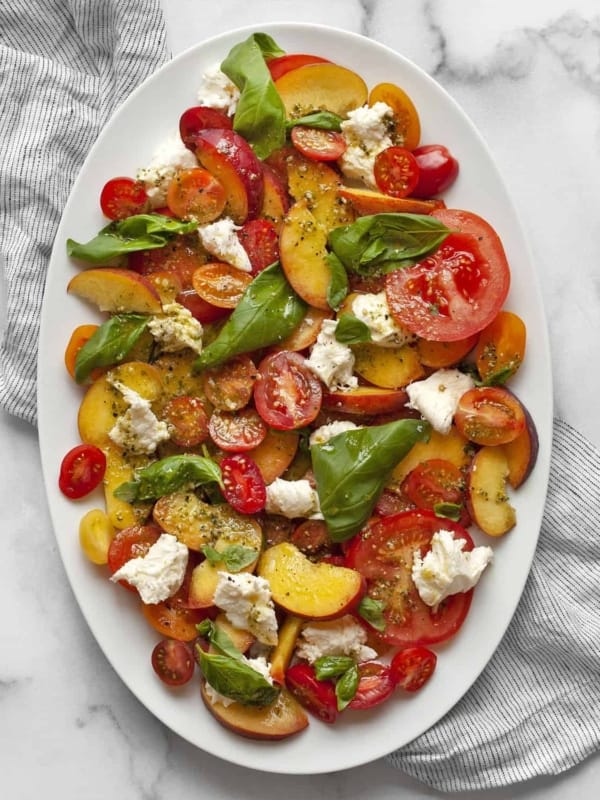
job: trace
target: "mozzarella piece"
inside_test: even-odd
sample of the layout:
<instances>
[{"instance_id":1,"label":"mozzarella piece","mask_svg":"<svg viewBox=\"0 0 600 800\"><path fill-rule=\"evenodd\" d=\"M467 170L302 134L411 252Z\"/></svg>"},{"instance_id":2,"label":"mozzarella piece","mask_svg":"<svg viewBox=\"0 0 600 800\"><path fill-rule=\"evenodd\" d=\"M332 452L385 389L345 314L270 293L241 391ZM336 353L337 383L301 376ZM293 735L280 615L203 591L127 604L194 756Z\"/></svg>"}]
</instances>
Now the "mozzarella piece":
<instances>
[{"instance_id":1,"label":"mozzarella piece","mask_svg":"<svg viewBox=\"0 0 600 800\"><path fill-rule=\"evenodd\" d=\"M341 123L341 130L347 145L347 149L340 159L339 163L342 171L346 177L360 181L373 189L377 188L373 171L375 159L378 154L392 145L393 141L390 134L395 130L393 109L385 103L379 101L372 106L365 105L349 112L346 120Z\"/></svg>"},{"instance_id":2,"label":"mozzarella piece","mask_svg":"<svg viewBox=\"0 0 600 800\"><path fill-rule=\"evenodd\" d=\"M268 645L276 645L278 640L277 627L277 621L269 584L267 580L261 577L245 572L233 574L225 572L219 572L219 577L214 596L214 604L225 612L226 617L234 627L249 631L261 642Z\"/></svg>"},{"instance_id":3,"label":"mozzarella piece","mask_svg":"<svg viewBox=\"0 0 600 800\"><path fill-rule=\"evenodd\" d=\"M430 549L422 559L418 551L414 553L412 571L412 577L421 598L428 605L435 608L447 597L453 594L467 591L476 585L487 565L493 561L493 549L486 546L478 546L467 552L463 552L466 541L462 539L455 539L451 531L441 530L433 535Z\"/></svg>"},{"instance_id":4,"label":"mozzarella piece","mask_svg":"<svg viewBox=\"0 0 600 800\"><path fill-rule=\"evenodd\" d=\"M304 479L292 481L288 481L281 478L278 478L266 487L267 496L265 509L267 513L278 514L291 519L301 517L307 517L313 519L323 519L320 509L318 494L308 481Z\"/></svg>"},{"instance_id":5,"label":"mozzarella piece","mask_svg":"<svg viewBox=\"0 0 600 800\"><path fill-rule=\"evenodd\" d=\"M352 430L356 430L360 427L348 420L336 420L320 427L311 433L309 440L310 446L317 444L321 445L327 442L336 435Z\"/></svg>"},{"instance_id":6,"label":"mozzarella piece","mask_svg":"<svg viewBox=\"0 0 600 800\"><path fill-rule=\"evenodd\" d=\"M166 204L167 190L170 183L178 170L192 168L199 166L194 154L184 145L178 132L175 131L164 141L156 149L148 166L138 170L136 178L144 183L150 203L153 208L158 208Z\"/></svg>"},{"instance_id":7,"label":"mozzarella piece","mask_svg":"<svg viewBox=\"0 0 600 800\"><path fill-rule=\"evenodd\" d=\"M125 450L140 454L150 454L154 452L159 443L168 439L170 435L167 423L159 420L152 411L150 402L118 380L113 380L109 375L108 379L111 384L120 391L128 407L125 413L118 417L115 424L108 434L110 439Z\"/></svg>"},{"instance_id":8,"label":"mozzarella piece","mask_svg":"<svg viewBox=\"0 0 600 800\"><path fill-rule=\"evenodd\" d=\"M351 308L353 315L369 328L372 343L382 347L399 347L416 340L416 335L397 325L390 311L385 291L377 293L371 293L359 294L354 298Z\"/></svg>"},{"instance_id":9,"label":"mozzarella piece","mask_svg":"<svg viewBox=\"0 0 600 800\"><path fill-rule=\"evenodd\" d=\"M296 650L296 655L312 663L322 656L351 656L359 662L370 660L377 657L377 652L366 645L367 637L365 629L350 615L346 615L338 619L329 621L308 623L303 627Z\"/></svg>"},{"instance_id":10,"label":"mozzarella piece","mask_svg":"<svg viewBox=\"0 0 600 800\"><path fill-rule=\"evenodd\" d=\"M146 604L153 604L161 602L174 595L179 589L183 583L188 561L188 550L186 546L180 543L174 535L163 533L144 556L131 559L110 576L110 580L114 582L125 580L130 584L136 587L142 600Z\"/></svg>"},{"instance_id":11,"label":"mozzarella piece","mask_svg":"<svg viewBox=\"0 0 600 800\"><path fill-rule=\"evenodd\" d=\"M190 311L179 303L171 303L163 306L163 313L153 316L148 323L148 328L153 337L157 342L163 352L176 352L189 347L199 354L202 349L202 339L203 329L201 323L195 319Z\"/></svg>"},{"instance_id":12,"label":"mozzarella piece","mask_svg":"<svg viewBox=\"0 0 600 800\"><path fill-rule=\"evenodd\" d=\"M435 430L446 435L450 430L460 397L475 386L473 379L468 375L456 369L440 369L424 380L411 383L406 388L409 399L408 407L419 411Z\"/></svg>"},{"instance_id":13,"label":"mozzarella piece","mask_svg":"<svg viewBox=\"0 0 600 800\"><path fill-rule=\"evenodd\" d=\"M251 272L252 268L248 254L235 233L242 228L235 225L231 218L226 217L217 221L198 228L198 235L204 248L217 259L228 263L244 272Z\"/></svg>"},{"instance_id":14,"label":"mozzarella piece","mask_svg":"<svg viewBox=\"0 0 600 800\"><path fill-rule=\"evenodd\" d=\"M346 345L337 341L335 337L335 331L337 324L337 320L324 320L316 341L311 350L310 356L305 362L307 367L331 390L349 390L357 387L358 383L357 377L353 375L355 359L351 349Z\"/></svg>"},{"instance_id":15,"label":"mozzarella piece","mask_svg":"<svg viewBox=\"0 0 600 800\"><path fill-rule=\"evenodd\" d=\"M197 93L197 98L200 105L206 106L226 112L230 116L235 113L239 99L240 93L237 87L220 68L220 64L214 64L203 73Z\"/></svg>"}]
</instances>

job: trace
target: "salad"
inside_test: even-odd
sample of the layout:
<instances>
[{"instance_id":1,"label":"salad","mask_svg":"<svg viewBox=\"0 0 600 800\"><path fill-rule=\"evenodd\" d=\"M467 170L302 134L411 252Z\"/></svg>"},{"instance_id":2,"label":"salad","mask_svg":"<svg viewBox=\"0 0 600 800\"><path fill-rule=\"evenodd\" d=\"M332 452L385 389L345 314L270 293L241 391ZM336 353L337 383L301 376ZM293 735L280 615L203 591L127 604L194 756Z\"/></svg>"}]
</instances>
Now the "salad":
<instances>
[{"instance_id":1,"label":"salad","mask_svg":"<svg viewBox=\"0 0 600 800\"><path fill-rule=\"evenodd\" d=\"M508 493L523 484L536 463L537 439L534 422L508 384L525 356L525 322L505 307L511 273L500 238L490 223L471 211L447 208L443 194L459 177L459 161L442 144L422 143L417 101L392 82L369 87L355 71L322 56L284 52L270 36L255 32L201 76L197 104L183 109L170 139L157 143L156 156L129 176L112 178L98 192L106 224L90 242L66 241L74 272L67 291L96 307L105 317L75 329L65 351L65 366L83 391L77 420L81 441L62 458L58 486L72 501L95 493L105 501L80 519L81 550L120 590L138 593L142 615L158 635L148 659L160 679L172 688L197 680L205 705L220 723L245 737L283 739L306 729L310 715L326 723L425 688L436 668L436 646L456 635L468 613L477 584L494 560L490 544L476 546L469 531L476 528L491 542L513 529L517 518Z\"/></svg>"}]
</instances>

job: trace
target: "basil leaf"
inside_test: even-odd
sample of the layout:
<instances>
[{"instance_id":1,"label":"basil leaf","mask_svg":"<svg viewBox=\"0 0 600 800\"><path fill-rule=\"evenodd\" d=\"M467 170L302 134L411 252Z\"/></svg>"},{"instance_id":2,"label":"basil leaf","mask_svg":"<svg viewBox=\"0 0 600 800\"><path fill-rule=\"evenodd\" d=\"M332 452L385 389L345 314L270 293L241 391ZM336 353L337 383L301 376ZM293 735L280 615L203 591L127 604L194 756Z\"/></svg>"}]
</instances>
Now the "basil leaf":
<instances>
[{"instance_id":1,"label":"basil leaf","mask_svg":"<svg viewBox=\"0 0 600 800\"><path fill-rule=\"evenodd\" d=\"M326 255L326 260L330 269L331 277L327 290L327 302L332 309L337 310L348 293L348 276L343 264L333 252Z\"/></svg>"},{"instance_id":2,"label":"basil leaf","mask_svg":"<svg viewBox=\"0 0 600 800\"><path fill-rule=\"evenodd\" d=\"M462 505L446 502L435 503L433 509L436 516L447 518L456 522L460 519L462 511Z\"/></svg>"},{"instance_id":3,"label":"basil leaf","mask_svg":"<svg viewBox=\"0 0 600 800\"><path fill-rule=\"evenodd\" d=\"M451 231L433 216L403 213L382 213L361 217L351 224L333 229L329 234L328 244L346 268L360 274L371 274L375 271L385 271L400 266L407 261L427 255L438 247Z\"/></svg>"},{"instance_id":4,"label":"basil leaf","mask_svg":"<svg viewBox=\"0 0 600 800\"><path fill-rule=\"evenodd\" d=\"M381 632L385 630L386 624L383 613L385 607L383 602L374 599L368 596L366 596L361 599L358 609L359 615L369 623L372 627Z\"/></svg>"},{"instance_id":5,"label":"basil leaf","mask_svg":"<svg viewBox=\"0 0 600 800\"><path fill-rule=\"evenodd\" d=\"M224 563L228 572L233 573L237 573L255 561L258 555L257 550L240 545L232 545L226 548L221 552L206 544L202 549L202 551L211 564Z\"/></svg>"},{"instance_id":6,"label":"basil leaf","mask_svg":"<svg viewBox=\"0 0 600 800\"><path fill-rule=\"evenodd\" d=\"M362 321L350 313L344 313L339 317L334 336L338 342L345 344L353 344L371 341L371 333L369 327Z\"/></svg>"},{"instance_id":7,"label":"basil leaf","mask_svg":"<svg viewBox=\"0 0 600 800\"><path fill-rule=\"evenodd\" d=\"M288 132L295 126L303 126L326 130L330 130L338 132L341 131L341 123L343 119L335 113L328 111L316 111L316 112L297 118L287 120L286 125Z\"/></svg>"},{"instance_id":8,"label":"basil leaf","mask_svg":"<svg viewBox=\"0 0 600 800\"><path fill-rule=\"evenodd\" d=\"M312 464L321 509L332 540L338 542L347 540L360 530L369 517L393 469L405 456L417 441L429 439L431 426L423 420L403 419L382 425L365 427L341 433L322 445L316 444L311 447Z\"/></svg>"},{"instance_id":9,"label":"basil leaf","mask_svg":"<svg viewBox=\"0 0 600 800\"><path fill-rule=\"evenodd\" d=\"M75 378L78 383L84 382L95 368L114 365L125 359L146 328L148 321L148 316L136 314L117 314L102 324L79 350L75 360Z\"/></svg>"},{"instance_id":10,"label":"basil leaf","mask_svg":"<svg viewBox=\"0 0 600 800\"><path fill-rule=\"evenodd\" d=\"M281 341L293 331L304 317L307 307L289 285L278 262L261 271L246 289L242 298L222 328L214 341L205 348L194 364L195 369L202 369L219 365L235 355L255 350Z\"/></svg>"},{"instance_id":11,"label":"basil leaf","mask_svg":"<svg viewBox=\"0 0 600 800\"><path fill-rule=\"evenodd\" d=\"M224 630L217 625L210 619L205 619L196 626L199 635L207 639L210 644L221 652L221 654L229 657L235 660L243 660L242 653L236 648L231 639Z\"/></svg>"},{"instance_id":12,"label":"basil leaf","mask_svg":"<svg viewBox=\"0 0 600 800\"><path fill-rule=\"evenodd\" d=\"M158 214L142 214L132 216L122 220L112 222L104 228L91 240L86 243L79 243L71 239L67 239L67 255L97 265L106 265L119 256L135 251L162 248L176 235L189 233L197 228L197 222L184 222Z\"/></svg>"},{"instance_id":13,"label":"basil leaf","mask_svg":"<svg viewBox=\"0 0 600 800\"><path fill-rule=\"evenodd\" d=\"M223 655L206 653L198 646L196 650L199 665L206 680L217 692L244 705L255 706L265 706L271 704L278 696L279 690L262 675L242 660Z\"/></svg>"},{"instance_id":14,"label":"basil leaf","mask_svg":"<svg viewBox=\"0 0 600 800\"><path fill-rule=\"evenodd\" d=\"M285 142L285 108L272 80L265 62L265 57L273 57L274 53L282 54L275 42L265 34L253 34L246 40L234 46L221 65L221 69L240 90L240 96L234 118L234 130L240 134L248 141L259 158L264 159L273 151L283 146Z\"/></svg>"},{"instance_id":15,"label":"basil leaf","mask_svg":"<svg viewBox=\"0 0 600 800\"><path fill-rule=\"evenodd\" d=\"M253 38L260 48L263 56L266 61L285 55L286 53L275 41L271 36L263 32L257 32L253 34Z\"/></svg>"},{"instance_id":16,"label":"basil leaf","mask_svg":"<svg viewBox=\"0 0 600 800\"><path fill-rule=\"evenodd\" d=\"M322 681L342 675L355 665L355 660L348 656L324 656L319 658L314 662L315 674L318 680Z\"/></svg>"},{"instance_id":17,"label":"basil leaf","mask_svg":"<svg viewBox=\"0 0 600 800\"><path fill-rule=\"evenodd\" d=\"M336 683L335 692L337 700L337 705L338 711L343 711L356 695L359 683L359 673L358 666L354 663L340 678Z\"/></svg>"},{"instance_id":18,"label":"basil leaf","mask_svg":"<svg viewBox=\"0 0 600 800\"><path fill-rule=\"evenodd\" d=\"M170 456L155 462L136 472L134 480L119 485L114 491L114 496L129 503L139 501L152 500L177 491L184 486L197 485L210 482L221 484L221 472L219 466L211 459L195 455L183 454Z\"/></svg>"}]
</instances>

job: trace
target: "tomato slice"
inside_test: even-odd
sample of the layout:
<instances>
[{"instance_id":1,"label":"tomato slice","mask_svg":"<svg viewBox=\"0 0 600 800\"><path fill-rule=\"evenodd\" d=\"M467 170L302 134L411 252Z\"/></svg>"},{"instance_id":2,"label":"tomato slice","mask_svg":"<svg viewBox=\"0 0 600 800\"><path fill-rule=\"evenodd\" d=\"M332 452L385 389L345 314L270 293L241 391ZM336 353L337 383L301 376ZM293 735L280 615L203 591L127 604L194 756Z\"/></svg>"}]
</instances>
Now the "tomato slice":
<instances>
[{"instance_id":1,"label":"tomato slice","mask_svg":"<svg viewBox=\"0 0 600 800\"><path fill-rule=\"evenodd\" d=\"M359 684L355 695L348 707L357 710L366 710L380 704L386 700L393 694L395 686L390 667L378 662L365 662L358 665L359 675Z\"/></svg>"},{"instance_id":2,"label":"tomato slice","mask_svg":"<svg viewBox=\"0 0 600 800\"><path fill-rule=\"evenodd\" d=\"M315 55L303 54L287 54L271 59L267 62L267 66L271 75L272 80L275 81L288 72L303 66L318 63L329 63L327 59Z\"/></svg>"},{"instance_id":3,"label":"tomato slice","mask_svg":"<svg viewBox=\"0 0 600 800\"><path fill-rule=\"evenodd\" d=\"M286 686L303 707L323 721L331 725L336 721L338 714L335 687L332 681L319 681L316 676L314 667L306 663L297 663L288 668L285 675Z\"/></svg>"},{"instance_id":4,"label":"tomato slice","mask_svg":"<svg viewBox=\"0 0 600 800\"><path fill-rule=\"evenodd\" d=\"M477 387L468 391L460 398L454 420L458 431L475 444L492 446L506 444L517 438L526 427L526 415L522 405L512 393L501 387Z\"/></svg>"},{"instance_id":5,"label":"tomato slice","mask_svg":"<svg viewBox=\"0 0 600 800\"><path fill-rule=\"evenodd\" d=\"M209 420L209 434L214 443L223 450L230 452L240 452L254 449L265 439L267 428L263 420L254 408L247 408L237 412L214 410Z\"/></svg>"},{"instance_id":6,"label":"tomato slice","mask_svg":"<svg viewBox=\"0 0 600 800\"><path fill-rule=\"evenodd\" d=\"M215 262L199 268L193 274L193 286L199 296L207 302L215 306L228 309L236 308L244 292L252 280L252 276L226 263Z\"/></svg>"},{"instance_id":7,"label":"tomato slice","mask_svg":"<svg viewBox=\"0 0 600 800\"><path fill-rule=\"evenodd\" d=\"M61 463L58 483L62 493L70 499L79 499L93 491L100 483L104 477L106 466L106 457L101 449L91 444L81 444L71 449L64 457Z\"/></svg>"},{"instance_id":8,"label":"tomato slice","mask_svg":"<svg viewBox=\"0 0 600 800\"><path fill-rule=\"evenodd\" d=\"M296 149L306 157L316 161L334 161L343 155L347 147L346 141L342 135L335 131L313 128L299 125L292 127L291 140Z\"/></svg>"},{"instance_id":9,"label":"tomato slice","mask_svg":"<svg viewBox=\"0 0 600 800\"><path fill-rule=\"evenodd\" d=\"M500 238L489 223L471 212L448 209L437 209L432 214L454 232L449 235L435 253L411 267L395 270L386 276L385 291L392 315L398 323L422 338L437 341L453 341L466 338L482 330L492 321L505 301L510 285L510 270Z\"/></svg>"},{"instance_id":10,"label":"tomato slice","mask_svg":"<svg viewBox=\"0 0 600 800\"><path fill-rule=\"evenodd\" d=\"M136 525L118 531L109 546L107 560L108 566L111 573L115 572L131 559L145 556L152 545L156 543L161 534L161 529L154 525ZM138 590L123 579L118 583L131 591L135 592Z\"/></svg>"},{"instance_id":11,"label":"tomato slice","mask_svg":"<svg viewBox=\"0 0 600 800\"><path fill-rule=\"evenodd\" d=\"M319 379L305 366L305 359L297 353L290 351L281 351L266 356L259 366L259 378L254 387L254 398L257 411L267 424L279 430L291 430L305 426L314 420L320 411L322 400L322 389Z\"/></svg>"},{"instance_id":12,"label":"tomato slice","mask_svg":"<svg viewBox=\"0 0 600 800\"><path fill-rule=\"evenodd\" d=\"M412 152L419 169L419 178L416 186L412 192L412 196L420 198L429 198L446 190L455 182L459 172L459 162L454 158L446 147L436 144L432 144L415 148Z\"/></svg>"},{"instance_id":13,"label":"tomato slice","mask_svg":"<svg viewBox=\"0 0 600 800\"><path fill-rule=\"evenodd\" d=\"M241 354L218 366L205 370L202 375L204 391L208 400L216 409L224 411L234 411L244 408L249 402L252 397L254 384L258 376L257 368L251 358L245 354Z\"/></svg>"},{"instance_id":14,"label":"tomato slice","mask_svg":"<svg viewBox=\"0 0 600 800\"><path fill-rule=\"evenodd\" d=\"M453 463L444 459L429 459L418 464L407 476L402 485L402 490L415 506L420 508L433 510L438 503L446 503L460 505L464 504L465 481L461 472Z\"/></svg>"},{"instance_id":15,"label":"tomato slice","mask_svg":"<svg viewBox=\"0 0 600 800\"><path fill-rule=\"evenodd\" d=\"M395 685L409 692L414 692L419 690L429 681L436 667L437 657L435 653L427 648L420 646L403 648L395 654L390 665L392 679Z\"/></svg>"},{"instance_id":16,"label":"tomato slice","mask_svg":"<svg viewBox=\"0 0 600 800\"><path fill-rule=\"evenodd\" d=\"M195 152L197 141L196 137L200 131L208 128L231 129L233 125L232 120L227 115L220 111L206 106L197 106L186 109L180 117L179 126L179 130L181 138L185 146L193 152Z\"/></svg>"},{"instance_id":17,"label":"tomato slice","mask_svg":"<svg viewBox=\"0 0 600 800\"><path fill-rule=\"evenodd\" d=\"M367 595L384 604L385 630L380 635L385 642L398 646L429 644L447 640L459 630L469 610L473 591L451 595L442 602L435 611L421 600L412 578L413 553L418 552L423 556L429 550L433 534L440 530L451 531L455 538L466 540L465 551L473 549L473 542L469 534L461 525L424 510L413 510L373 520L364 532L353 540L347 554L347 564L361 573L367 581Z\"/></svg>"},{"instance_id":18,"label":"tomato slice","mask_svg":"<svg viewBox=\"0 0 600 800\"><path fill-rule=\"evenodd\" d=\"M237 233L238 238L248 255L252 268L252 274L256 275L279 259L279 236L275 225L270 219L255 219L245 223Z\"/></svg>"},{"instance_id":19,"label":"tomato slice","mask_svg":"<svg viewBox=\"0 0 600 800\"><path fill-rule=\"evenodd\" d=\"M128 177L118 177L109 180L104 186L100 195L100 204L103 215L112 220L120 220L136 214L143 213L148 207L148 197L143 183Z\"/></svg>"},{"instance_id":20,"label":"tomato slice","mask_svg":"<svg viewBox=\"0 0 600 800\"><path fill-rule=\"evenodd\" d=\"M194 674L195 660L191 648L184 642L173 639L163 639L153 648L151 659L152 667L160 679L166 684L172 686L180 686L189 682Z\"/></svg>"},{"instance_id":21,"label":"tomato slice","mask_svg":"<svg viewBox=\"0 0 600 800\"><path fill-rule=\"evenodd\" d=\"M163 411L163 418L169 424L171 432L171 441L179 447L193 447L205 441L208 437L208 417L200 398L193 396L182 395L170 399L166 404Z\"/></svg>"},{"instance_id":22,"label":"tomato slice","mask_svg":"<svg viewBox=\"0 0 600 800\"><path fill-rule=\"evenodd\" d=\"M374 163L374 173L375 181L379 189L385 194L395 197L403 198L411 194L418 183L419 175L419 168L416 160L410 151L403 147L393 146L385 149L376 156Z\"/></svg>"},{"instance_id":23,"label":"tomato slice","mask_svg":"<svg viewBox=\"0 0 600 800\"><path fill-rule=\"evenodd\" d=\"M266 489L264 480L256 463L247 455L243 453L237 453L226 457L220 462L223 484L223 493L228 503L238 512L244 514L253 514L264 509L266 502Z\"/></svg>"},{"instance_id":24,"label":"tomato slice","mask_svg":"<svg viewBox=\"0 0 600 800\"><path fill-rule=\"evenodd\" d=\"M201 224L207 224L218 218L224 210L227 198L225 188L208 170L197 167L178 171L170 182L167 192L167 203L169 208L176 217L183 219L191 219Z\"/></svg>"}]
</instances>

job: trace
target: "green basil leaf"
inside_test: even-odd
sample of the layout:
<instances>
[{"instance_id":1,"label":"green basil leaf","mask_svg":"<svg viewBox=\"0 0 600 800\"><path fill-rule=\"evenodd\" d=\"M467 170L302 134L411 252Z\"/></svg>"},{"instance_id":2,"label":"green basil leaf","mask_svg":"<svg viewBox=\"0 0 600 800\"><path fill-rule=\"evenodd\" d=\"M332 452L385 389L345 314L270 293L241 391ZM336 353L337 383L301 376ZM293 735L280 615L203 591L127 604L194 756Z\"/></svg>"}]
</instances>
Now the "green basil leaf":
<instances>
[{"instance_id":1,"label":"green basil leaf","mask_svg":"<svg viewBox=\"0 0 600 800\"><path fill-rule=\"evenodd\" d=\"M379 271L386 271L404 265L410 260L427 255L438 248L451 231L433 216L403 213L382 213L361 217L351 224L333 229L329 234L328 245L340 260L346 269L366 275Z\"/></svg>"},{"instance_id":2,"label":"green basil leaf","mask_svg":"<svg viewBox=\"0 0 600 800\"><path fill-rule=\"evenodd\" d=\"M206 347L194 364L195 369L203 369L221 364L235 355L256 350L281 341L293 331L303 319L307 308L306 303L299 298L288 283L278 262L261 271L246 289L242 298L222 328L214 341Z\"/></svg>"},{"instance_id":3,"label":"green basil leaf","mask_svg":"<svg viewBox=\"0 0 600 800\"><path fill-rule=\"evenodd\" d=\"M383 613L385 606L383 602L374 599L368 596L364 596L361 600L358 609L359 615L369 623L372 627L381 632L385 630L386 624Z\"/></svg>"},{"instance_id":4,"label":"green basil leaf","mask_svg":"<svg viewBox=\"0 0 600 800\"><path fill-rule=\"evenodd\" d=\"M224 563L228 572L233 573L237 573L255 561L258 555L257 550L240 545L232 545L226 548L221 552L208 545L202 547L202 551L211 564Z\"/></svg>"},{"instance_id":5,"label":"green basil leaf","mask_svg":"<svg viewBox=\"0 0 600 800\"><path fill-rule=\"evenodd\" d=\"M230 638L225 631L209 619L205 619L196 626L198 633L223 655L227 656L235 660L243 660L243 655L235 646Z\"/></svg>"},{"instance_id":6,"label":"green basil leaf","mask_svg":"<svg viewBox=\"0 0 600 800\"><path fill-rule=\"evenodd\" d=\"M337 310L345 298L348 292L348 278L346 270L344 266L335 253L327 253L326 260L330 270L331 276L327 291L327 302L332 309Z\"/></svg>"},{"instance_id":7,"label":"green basil leaf","mask_svg":"<svg viewBox=\"0 0 600 800\"><path fill-rule=\"evenodd\" d=\"M276 89L265 61L265 57L273 57L274 53L282 54L275 42L265 34L253 34L246 40L234 46L221 65L221 69L240 90L240 97L234 117L234 130L240 134L248 141L259 158L264 159L273 151L283 146L286 134L285 122L286 114L283 102Z\"/></svg>"},{"instance_id":8,"label":"green basil leaf","mask_svg":"<svg viewBox=\"0 0 600 800\"><path fill-rule=\"evenodd\" d=\"M196 650L200 667L207 682L219 693L244 705L255 706L266 706L275 701L280 691L262 675L242 660L223 655L206 653L198 646Z\"/></svg>"},{"instance_id":9,"label":"green basil leaf","mask_svg":"<svg viewBox=\"0 0 600 800\"><path fill-rule=\"evenodd\" d=\"M337 705L338 711L343 711L356 695L360 679L358 666L354 663L339 679L336 683L335 691L337 700Z\"/></svg>"},{"instance_id":10,"label":"green basil leaf","mask_svg":"<svg viewBox=\"0 0 600 800\"><path fill-rule=\"evenodd\" d=\"M95 368L114 365L125 359L146 328L148 321L148 316L136 314L117 314L102 324L79 350L75 360L75 378L78 383L84 382Z\"/></svg>"},{"instance_id":11,"label":"green basil leaf","mask_svg":"<svg viewBox=\"0 0 600 800\"><path fill-rule=\"evenodd\" d=\"M435 503L433 509L436 516L447 518L456 522L460 519L462 511L462 505L446 502Z\"/></svg>"},{"instance_id":12,"label":"green basil leaf","mask_svg":"<svg viewBox=\"0 0 600 800\"><path fill-rule=\"evenodd\" d=\"M311 447L312 465L321 509L332 540L338 542L348 539L360 530L369 517L393 469L405 456L417 441L428 440L431 426L423 420L403 419L382 425L365 427L341 433L322 445L316 444Z\"/></svg>"},{"instance_id":13,"label":"green basil leaf","mask_svg":"<svg viewBox=\"0 0 600 800\"><path fill-rule=\"evenodd\" d=\"M327 111L316 111L316 112L297 118L287 120L286 125L288 132L295 126L303 126L326 130L330 130L338 132L341 131L341 125L343 118L334 113Z\"/></svg>"},{"instance_id":14,"label":"green basil leaf","mask_svg":"<svg viewBox=\"0 0 600 800\"><path fill-rule=\"evenodd\" d=\"M338 342L345 344L354 344L371 341L372 337L369 327L361 320L349 313L344 313L339 317L334 336Z\"/></svg>"},{"instance_id":15,"label":"green basil leaf","mask_svg":"<svg viewBox=\"0 0 600 800\"><path fill-rule=\"evenodd\" d=\"M173 493L185 486L196 486L204 483L215 482L221 485L221 472L219 466L209 458L187 454L169 456L155 462L144 468L136 471L134 480L121 484L115 489L114 494L117 498L129 502L152 500Z\"/></svg>"},{"instance_id":16,"label":"green basil leaf","mask_svg":"<svg viewBox=\"0 0 600 800\"><path fill-rule=\"evenodd\" d=\"M67 255L100 266L109 264L116 258L131 252L149 249L157 249L163 247L176 235L189 233L197 228L197 222L184 222L158 214L142 214L132 216L122 220L112 222L104 228L91 240L86 243L79 243L71 239L67 239Z\"/></svg>"},{"instance_id":17,"label":"green basil leaf","mask_svg":"<svg viewBox=\"0 0 600 800\"><path fill-rule=\"evenodd\" d=\"M356 664L355 660L351 657L347 656L324 656L319 658L314 662L315 674L317 679L321 681L340 676L344 674Z\"/></svg>"}]
</instances>

